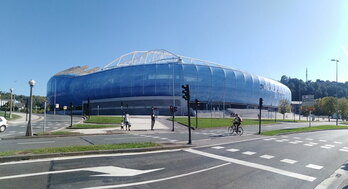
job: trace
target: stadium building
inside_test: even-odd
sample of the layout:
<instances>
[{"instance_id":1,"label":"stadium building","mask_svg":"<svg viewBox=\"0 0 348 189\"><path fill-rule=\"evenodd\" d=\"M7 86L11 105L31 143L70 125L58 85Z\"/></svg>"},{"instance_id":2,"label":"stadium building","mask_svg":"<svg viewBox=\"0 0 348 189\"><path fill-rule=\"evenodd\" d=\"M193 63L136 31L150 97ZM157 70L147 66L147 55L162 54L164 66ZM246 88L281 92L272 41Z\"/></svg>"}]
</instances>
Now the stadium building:
<instances>
[{"instance_id":1,"label":"stadium building","mask_svg":"<svg viewBox=\"0 0 348 189\"><path fill-rule=\"evenodd\" d=\"M126 54L116 59L102 68L96 68L87 70L87 66L75 67L65 70L56 74L48 81L47 88L47 96L52 109L72 105L85 113L95 114L121 114L126 111L131 114L148 114L152 112L154 107L160 115L166 115L170 114L169 107L175 105L178 109L177 115L184 115L187 111L187 103L182 97L182 85L188 84L190 88L192 104L196 98L199 102L198 109L202 111L216 110L221 111L227 111L232 108L247 109L253 109L258 108L259 98L263 98L263 104L265 108L277 108L279 101L285 99L291 101L291 93L288 87L274 80L264 77L255 75L229 67L198 59L181 56L172 53L165 50L155 50L151 51L137 51ZM191 108L195 109L194 104Z\"/></svg>"}]
</instances>

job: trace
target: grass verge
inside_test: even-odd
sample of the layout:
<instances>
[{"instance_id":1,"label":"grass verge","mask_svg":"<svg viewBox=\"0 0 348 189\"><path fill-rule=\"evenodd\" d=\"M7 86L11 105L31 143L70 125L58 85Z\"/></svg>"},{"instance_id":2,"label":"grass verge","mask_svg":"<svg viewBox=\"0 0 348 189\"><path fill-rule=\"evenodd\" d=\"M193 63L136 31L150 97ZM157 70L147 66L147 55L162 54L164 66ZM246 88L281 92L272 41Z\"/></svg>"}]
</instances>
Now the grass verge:
<instances>
[{"instance_id":1,"label":"grass verge","mask_svg":"<svg viewBox=\"0 0 348 189\"><path fill-rule=\"evenodd\" d=\"M120 122L124 119L122 117L110 116L92 116L87 120L83 122L87 123L91 123L104 124L117 124L122 123Z\"/></svg>"},{"instance_id":2,"label":"grass verge","mask_svg":"<svg viewBox=\"0 0 348 189\"><path fill-rule=\"evenodd\" d=\"M117 125L104 125L88 124L75 124L77 125L73 125L72 127L68 127L66 128L73 129L89 129L104 128L114 128L119 126Z\"/></svg>"},{"instance_id":3,"label":"grass verge","mask_svg":"<svg viewBox=\"0 0 348 189\"><path fill-rule=\"evenodd\" d=\"M279 130L265 131L260 134L270 136L276 135L290 133L304 132L311 131L329 130L330 129L348 129L348 126L344 126L328 125L324 125L320 126L308 127L299 128L283 129Z\"/></svg>"},{"instance_id":4,"label":"grass verge","mask_svg":"<svg viewBox=\"0 0 348 189\"><path fill-rule=\"evenodd\" d=\"M12 113L12 118L10 119L9 116L9 112L6 113L6 118L5 116L5 112L1 111L0 114L0 116L3 116L4 117L8 120L14 120L19 118L22 116L17 115Z\"/></svg>"},{"instance_id":5,"label":"grass verge","mask_svg":"<svg viewBox=\"0 0 348 189\"><path fill-rule=\"evenodd\" d=\"M149 142L145 142L147 143L133 143L113 144L96 145L82 146L78 146L58 147L43 148L37 149L32 149L24 150L10 151L0 152L0 156L10 156L28 154L46 154L55 153L76 152L90 151L103 150L110 150L121 149L142 148L146 148L158 146L160 145L155 143Z\"/></svg>"},{"instance_id":6,"label":"grass verge","mask_svg":"<svg viewBox=\"0 0 348 189\"><path fill-rule=\"evenodd\" d=\"M40 132L42 133L37 133L37 136L43 136L58 135L71 135L82 134L77 132L61 131L56 131L54 132L46 132L44 133Z\"/></svg>"},{"instance_id":7,"label":"grass verge","mask_svg":"<svg viewBox=\"0 0 348 189\"><path fill-rule=\"evenodd\" d=\"M198 128L202 128L221 127L226 127L231 125L232 121L232 119L230 118L198 118ZM258 119L244 119L242 123L242 125L258 125L259 123ZM186 118L175 118L175 121L182 124L187 126L188 124L188 119ZM267 120L269 119L265 120L262 120L262 124L270 124L279 123L272 120ZM196 122L195 117L191 117L191 125L192 127L196 127Z\"/></svg>"}]
</instances>

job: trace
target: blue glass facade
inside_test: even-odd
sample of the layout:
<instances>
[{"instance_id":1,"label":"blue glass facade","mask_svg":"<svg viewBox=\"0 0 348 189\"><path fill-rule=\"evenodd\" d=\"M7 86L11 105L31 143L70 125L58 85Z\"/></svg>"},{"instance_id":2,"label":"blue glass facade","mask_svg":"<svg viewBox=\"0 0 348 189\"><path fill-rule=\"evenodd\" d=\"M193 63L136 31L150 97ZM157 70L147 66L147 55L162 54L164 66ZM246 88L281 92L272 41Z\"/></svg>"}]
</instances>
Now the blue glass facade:
<instances>
[{"instance_id":1,"label":"blue glass facade","mask_svg":"<svg viewBox=\"0 0 348 189\"><path fill-rule=\"evenodd\" d=\"M80 106L89 99L93 102L104 102L103 106L105 111L119 108L120 104L112 102L128 101L130 109L137 110L154 106L164 109L173 104L173 99L175 99L175 105L179 107L184 104L181 97L182 93L181 85L185 84L189 84L191 93L191 100L197 99L202 102L201 109L209 109L210 104L218 104L226 107L239 106L257 106L260 97L264 98L264 106L277 106L280 100L285 99L291 101L291 92L286 86L276 81L270 79L234 69L209 65L186 64L175 62L165 63L149 64L122 66L85 75L58 75L54 76L48 81L47 88L47 96L51 105L58 104L62 107L71 103L75 106ZM141 99L146 99L150 101L144 104Z\"/></svg>"}]
</instances>

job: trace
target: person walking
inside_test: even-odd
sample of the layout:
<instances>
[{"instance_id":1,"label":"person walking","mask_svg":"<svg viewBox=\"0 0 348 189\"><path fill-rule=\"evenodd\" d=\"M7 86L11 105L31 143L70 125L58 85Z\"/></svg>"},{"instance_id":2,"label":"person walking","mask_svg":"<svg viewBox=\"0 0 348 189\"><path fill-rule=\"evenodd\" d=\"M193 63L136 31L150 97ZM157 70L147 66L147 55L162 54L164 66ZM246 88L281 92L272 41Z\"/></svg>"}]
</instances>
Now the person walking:
<instances>
[{"instance_id":1,"label":"person walking","mask_svg":"<svg viewBox=\"0 0 348 189\"><path fill-rule=\"evenodd\" d=\"M126 130L127 130L127 127L129 132L130 130L131 125L130 122L129 115L127 112L124 117L124 122Z\"/></svg>"},{"instance_id":2,"label":"person walking","mask_svg":"<svg viewBox=\"0 0 348 189\"><path fill-rule=\"evenodd\" d=\"M154 128L153 130L155 123L155 116L152 112L151 117L151 129L153 132Z\"/></svg>"}]
</instances>

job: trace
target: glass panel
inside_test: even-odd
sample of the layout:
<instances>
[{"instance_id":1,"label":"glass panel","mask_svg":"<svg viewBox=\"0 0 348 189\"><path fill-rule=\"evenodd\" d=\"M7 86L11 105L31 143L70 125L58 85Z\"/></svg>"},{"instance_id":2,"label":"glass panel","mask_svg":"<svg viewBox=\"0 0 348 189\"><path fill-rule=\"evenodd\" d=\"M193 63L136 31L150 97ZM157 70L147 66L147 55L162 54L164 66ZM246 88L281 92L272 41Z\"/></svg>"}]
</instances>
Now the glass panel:
<instances>
[{"instance_id":1,"label":"glass panel","mask_svg":"<svg viewBox=\"0 0 348 189\"><path fill-rule=\"evenodd\" d=\"M198 100L202 101L209 102L211 98L212 88L212 74L209 66L203 66L199 65L198 67L197 65L197 71L198 75L197 82L197 92L195 96Z\"/></svg>"}]
</instances>

